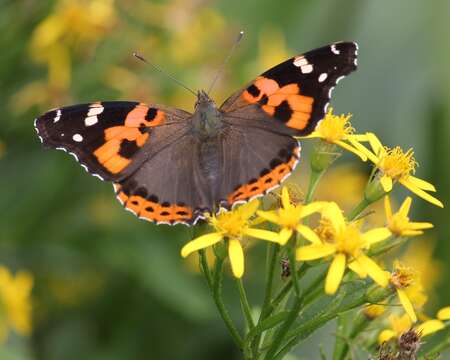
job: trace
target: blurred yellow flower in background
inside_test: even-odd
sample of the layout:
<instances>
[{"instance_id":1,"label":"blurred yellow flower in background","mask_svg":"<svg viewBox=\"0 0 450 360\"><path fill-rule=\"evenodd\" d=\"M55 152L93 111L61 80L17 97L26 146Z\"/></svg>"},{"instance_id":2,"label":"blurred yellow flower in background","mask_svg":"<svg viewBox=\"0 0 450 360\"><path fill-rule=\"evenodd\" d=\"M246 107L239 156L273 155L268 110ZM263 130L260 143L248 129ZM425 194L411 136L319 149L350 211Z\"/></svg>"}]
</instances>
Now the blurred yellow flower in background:
<instances>
[{"instance_id":1,"label":"blurred yellow flower in background","mask_svg":"<svg viewBox=\"0 0 450 360\"><path fill-rule=\"evenodd\" d=\"M244 258L242 242L246 237L250 237L269 241L281 244L278 233L262 229L252 228L253 223L251 219L255 214L259 206L259 200L255 200L226 212L222 212L217 215L207 216L208 221L216 231L201 236L191 241L184 246L181 251L182 257L186 257L193 252L209 247L223 240L227 240L228 254L233 274L236 278L242 278L244 271Z\"/></svg>"},{"instance_id":2,"label":"blurred yellow flower in background","mask_svg":"<svg viewBox=\"0 0 450 360\"><path fill-rule=\"evenodd\" d=\"M0 266L0 340L5 341L11 328L21 335L29 335L31 332L31 317L32 313L31 292L33 285L33 277L28 271L18 271L15 276L4 266Z\"/></svg>"},{"instance_id":3,"label":"blurred yellow flower in background","mask_svg":"<svg viewBox=\"0 0 450 360\"><path fill-rule=\"evenodd\" d=\"M71 82L73 58L75 54L87 53L95 47L107 31L111 30L116 21L115 9L113 0L82 0L78 1L64 0L58 0L55 4L52 12L38 24L32 33L29 45L31 58L35 63L45 65L47 69L47 80L37 80L28 84L17 93L12 100L13 108L18 112L26 111L30 106L56 104L62 101L66 96Z\"/></svg>"}]
</instances>

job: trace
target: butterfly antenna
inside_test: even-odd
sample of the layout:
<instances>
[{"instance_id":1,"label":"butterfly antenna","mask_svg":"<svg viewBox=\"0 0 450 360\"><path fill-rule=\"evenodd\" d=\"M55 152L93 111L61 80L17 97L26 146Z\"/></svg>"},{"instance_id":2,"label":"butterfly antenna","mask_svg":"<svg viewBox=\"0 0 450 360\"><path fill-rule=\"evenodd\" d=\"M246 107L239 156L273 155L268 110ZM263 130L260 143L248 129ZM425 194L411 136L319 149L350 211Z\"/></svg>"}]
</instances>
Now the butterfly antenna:
<instances>
[{"instance_id":1,"label":"butterfly antenna","mask_svg":"<svg viewBox=\"0 0 450 360\"><path fill-rule=\"evenodd\" d=\"M219 68L207 92L208 96L209 95L218 79L219 79L224 70L224 69L234 52L243 37L244 33L244 31L240 31L238 36L231 49L228 55L225 59L221 66Z\"/></svg>"},{"instance_id":2,"label":"butterfly antenna","mask_svg":"<svg viewBox=\"0 0 450 360\"><path fill-rule=\"evenodd\" d=\"M189 88L169 73L164 70L158 66L148 61L140 55L134 51L133 56L135 57L141 61L151 66L159 72L165 75L180 86L190 92L195 96L197 96L197 93L193 91L193 90Z\"/></svg>"}]
</instances>

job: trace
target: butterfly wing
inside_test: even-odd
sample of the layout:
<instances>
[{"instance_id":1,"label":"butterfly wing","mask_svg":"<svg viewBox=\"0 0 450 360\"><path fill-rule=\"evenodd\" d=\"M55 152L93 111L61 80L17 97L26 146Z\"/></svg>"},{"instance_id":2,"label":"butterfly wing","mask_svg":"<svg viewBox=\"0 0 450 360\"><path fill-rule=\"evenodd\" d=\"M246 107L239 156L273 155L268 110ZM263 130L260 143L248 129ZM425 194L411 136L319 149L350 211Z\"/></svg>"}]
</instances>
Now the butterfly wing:
<instances>
[{"instance_id":1,"label":"butterfly wing","mask_svg":"<svg viewBox=\"0 0 450 360\"><path fill-rule=\"evenodd\" d=\"M116 101L118 102L100 102L70 106L52 110L39 117L35 121L35 127L39 137L44 146L63 150L73 155L88 172L99 177L103 180L118 180L126 177L133 173L150 155L181 135L186 127L186 119L192 115L181 110L155 105L150 106L141 103ZM152 143L151 147L146 146L147 152L143 152L144 144Z\"/></svg>"},{"instance_id":2,"label":"butterfly wing","mask_svg":"<svg viewBox=\"0 0 450 360\"><path fill-rule=\"evenodd\" d=\"M234 204L248 201L267 193L275 188L288 177L298 164L300 153L300 144L292 136L256 127L249 127L240 121L225 117L227 124L222 137L221 156L222 160L221 173L221 180L218 192L216 196L221 206L229 209Z\"/></svg>"},{"instance_id":3,"label":"butterfly wing","mask_svg":"<svg viewBox=\"0 0 450 360\"><path fill-rule=\"evenodd\" d=\"M246 120L247 126L264 127L268 120L273 120L273 131L281 131L286 128L294 135L307 135L314 130L318 122L324 117L330 98L332 90L339 80L356 69L357 65L357 44L352 42L339 42L319 48L292 58L280 64L265 72L242 90L237 92L224 102L220 109L230 118Z\"/></svg>"},{"instance_id":4,"label":"butterfly wing","mask_svg":"<svg viewBox=\"0 0 450 360\"><path fill-rule=\"evenodd\" d=\"M204 211L212 211L212 200L209 189L209 185L200 168L200 140L188 130L185 134L143 163L139 169L130 177L119 182L115 183L117 197L126 208L142 219L158 223L176 224L177 223L192 224L202 217Z\"/></svg>"},{"instance_id":5,"label":"butterfly wing","mask_svg":"<svg viewBox=\"0 0 450 360\"><path fill-rule=\"evenodd\" d=\"M323 47L292 58L265 72L242 90L237 92L224 102L220 109L223 114L227 130L222 143L222 170L223 177L219 193L222 205L228 208L237 203L250 200L266 193L276 187L291 174L298 162L300 154L300 144L291 136L296 135L306 135L312 132L324 115L331 96L331 91L340 79L356 69L357 44L350 42L340 42Z\"/></svg>"}]
</instances>

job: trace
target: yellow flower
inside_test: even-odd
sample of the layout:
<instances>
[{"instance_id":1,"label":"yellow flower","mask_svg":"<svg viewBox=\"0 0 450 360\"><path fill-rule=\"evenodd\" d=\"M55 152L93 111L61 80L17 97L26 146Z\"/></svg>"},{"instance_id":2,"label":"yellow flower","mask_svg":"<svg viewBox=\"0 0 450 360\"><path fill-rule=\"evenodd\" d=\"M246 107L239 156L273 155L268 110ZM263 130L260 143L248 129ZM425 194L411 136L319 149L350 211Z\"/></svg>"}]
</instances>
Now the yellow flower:
<instances>
[{"instance_id":1,"label":"yellow flower","mask_svg":"<svg viewBox=\"0 0 450 360\"><path fill-rule=\"evenodd\" d=\"M437 314L437 318L440 320L450 320L450 305L439 310Z\"/></svg>"},{"instance_id":2,"label":"yellow flower","mask_svg":"<svg viewBox=\"0 0 450 360\"><path fill-rule=\"evenodd\" d=\"M359 142L368 140L366 135L358 135L354 134L354 130L349 121L351 114L337 116L333 114L333 109L330 107L323 120L320 121L314 132L305 138L319 138L329 143L335 144L351 152L360 157L363 161L367 160L366 152L364 146Z\"/></svg>"},{"instance_id":3,"label":"yellow flower","mask_svg":"<svg viewBox=\"0 0 450 360\"><path fill-rule=\"evenodd\" d=\"M418 325L413 328L413 324L410 317L406 314L399 316L393 314L389 316L390 328L384 330L380 333L378 341L381 344L388 341L393 338L399 338L404 333L412 329L421 337L427 336L445 328L445 323L441 320L446 320L450 319L450 307L447 307L440 310L437 315L437 319L432 319L425 321ZM447 312L447 317L442 318L442 314L443 314Z\"/></svg>"},{"instance_id":4,"label":"yellow flower","mask_svg":"<svg viewBox=\"0 0 450 360\"><path fill-rule=\"evenodd\" d=\"M410 317L406 314L399 316L391 314L388 319L390 324L390 328L382 331L379 336L378 340L380 344L388 341L393 338L400 338L401 335L412 328L412 323Z\"/></svg>"},{"instance_id":5,"label":"yellow flower","mask_svg":"<svg viewBox=\"0 0 450 360\"><path fill-rule=\"evenodd\" d=\"M31 331L31 313L32 307L30 297L33 284L33 279L30 273L23 271L18 272L14 277L6 267L0 265L0 308L3 316L0 322L0 339L5 340L11 327L18 333L22 335L29 335Z\"/></svg>"},{"instance_id":6,"label":"yellow flower","mask_svg":"<svg viewBox=\"0 0 450 360\"><path fill-rule=\"evenodd\" d=\"M411 205L412 201L411 197L407 197L402 204L399 209L397 213L392 213L392 211L389 196L385 196L384 202L385 204L385 210L387 221L387 226L390 231L396 236L413 236L423 234L422 230L432 228L433 224L426 222L410 222L408 215Z\"/></svg>"},{"instance_id":7,"label":"yellow flower","mask_svg":"<svg viewBox=\"0 0 450 360\"><path fill-rule=\"evenodd\" d=\"M383 146L374 133L368 133L367 136L372 152L365 148L364 151L370 161L374 163L377 168L380 172L380 182L385 192L390 192L393 187L393 183L398 182L415 194L425 200L439 207L443 207L442 202L428 193L437 191L431 183L413 176L417 165L412 148L405 153L399 146L392 149Z\"/></svg>"},{"instance_id":8,"label":"yellow flower","mask_svg":"<svg viewBox=\"0 0 450 360\"><path fill-rule=\"evenodd\" d=\"M431 334L440 330L444 329L446 325L444 322L446 320L450 320L450 307L444 307L438 311L436 319L432 319L425 321L421 324L417 326L417 330L420 332L421 336L425 336Z\"/></svg>"},{"instance_id":9,"label":"yellow flower","mask_svg":"<svg viewBox=\"0 0 450 360\"><path fill-rule=\"evenodd\" d=\"M207 216L208 222L213 226L216 231L201 236L191 241L184 246L181 251L182 257L186 257L193 252L213 245L225 239L228 245L228 254L234 276L238 278L242 277L244 270L244 259L243 250L241 242L246 237L251 237L278 243L280 243L278 233L273 232L261 229L251 228L252 223L250 219L257 211L259 204L259 200L254 200L228 212L223 212L218 215Z\"/></svg>"},{"instance_id":10,"label":"yellow flower","mask_svg":"<svg viewBox=\"0 0 450 360\"><path fill-rule=\"evenodd\" d=\"M363 311L364 315L370 319L374 319L384 314L386 307L385 305L377 304L372 304L366 306Z\"/></svg>"},{"instance_id":11,"label":"yellow flower","mask_svg":"<svg viewBox=\"0 0 450 360\"><path fill-rule=\"evenodd\" d=\"M418 273L411 268L404 265L398 261L394 261L394 270L391 274L390 279L391 284L396 290L399 300L405 311L413 322L417 322L417 317L415 313L413 302L417 302L421 306L426 302L426 296L423 291L423 288L418 281Z\"/></svg>"},{"instance_id":12,"label":"yellow flower","mask_svg":"<svg viewBox=\"0 0 450 360\"><path fill-rule=\"evenodd\" d=\"M328 294L334 294L337 290L342 280L347 265L353 271L362 277L368 275L378 284L383 287L388 286L388 278L383 270L371 259L365 254L365 250L369 249L372 245L389 237L391 232L386 228L377 228L361 233L357 226L353 223L346 223L342 213L336 203L331 203L322 210L322 215L325 221L322 221L322 229L318 228L322 239L318 242L314 242L310 245L304 246L297 249L297 260L304 261L308 261L330 256L334 256L328 271L325 283L325 292Z\"/></svg>"},{"instance_id":13,"label":"yellow flower","mask_svg":"<svg viewBox=\"0 0 450 360\"><path fill-rule=\"evenodd\" d=\"M306 205L292 203L290 197L289 192L287 187L283 187L281 201L282 206L278 210L270 211L258 211L258 215L262 218L280 226L281 230L279 234L279 241L283 246L291 237L295 230L310 241L314 243L320 242L320 240L313 230L301 223L302 219L309 216L314 213L320 211L326 203L324 202L316 202Z\"/></svg>"}]
</instances>

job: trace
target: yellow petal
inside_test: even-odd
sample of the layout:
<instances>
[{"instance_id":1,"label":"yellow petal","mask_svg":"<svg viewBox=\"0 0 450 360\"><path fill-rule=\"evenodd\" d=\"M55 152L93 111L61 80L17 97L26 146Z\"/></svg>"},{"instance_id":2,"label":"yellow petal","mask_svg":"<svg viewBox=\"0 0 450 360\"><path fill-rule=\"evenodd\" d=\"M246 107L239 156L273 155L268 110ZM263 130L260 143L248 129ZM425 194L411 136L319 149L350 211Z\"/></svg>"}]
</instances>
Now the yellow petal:
<instances>
[{"instance_id":1,"label":"yellow petal","mask_svg":"<svg viewBox=\"0 0 450 360\"><path fill-rule=\"evenodd\" d=\"M293 230L288 228L283 228L278 235L278 240L279 244L284 245L286 244L291 237L293 233Z\"/></svg>"},{"instance_id":2,"label":"yellow petal","mask_svg":"<svg viewBox=\"0 0 450 360\"><path fill-rule=\"evenodd\" d=\"M301 225L298 225L296 229L303 237L309 241L314 244L321 244L321 240L320 239L314 231L308 227L304 225L300 224Z\"/></svg>"},{"instance_id":3,"label":"yellow petal","mask_svg":"<svg viewBox=\"0 0 450 360\"><path fill-rule=\"evenodd\" d=\"M278 233L266 230L260 229L247 228L243 233L246 235L251 237L269 241L279 243L279 237Z\"/></svg>"},{"instance_id":4,"label":"yellow petal","mask_svg":"<svg viewBox=\"0 0 450 360\"><path fill-rule=\"evenodd\" d=\"M329 202L322 210L322 216L330 221L335 229L336 230L341 230L345 228L346 224L345 225L345 220L341 210L338 205L334 202Z\"/></svg>"},{"instance_id":5,"label":"yellow petal","mask_svg":"<svg viewBox=\"0 0 450 360\"><path fill-rule=\"evenodd\" d=\"M412 304L405 291L402 289L397 288L397 294L401 304L413 323L417 321L417 317L415 313L414 308Z\"/></svg>"},{"instance_id":6,"label":"yellow petal","mask_svg":"<svg viewBox=\"0 0 450 360\"><path fill-rule=\"evenodd\" d=\"M368 231L362 234L361 233L361 237L368 246L372 245L376 243L384 240L391 236L391 233L388 228L376 228Z\"/></svg>"},{"instance_id":7,"label":"yellow petal","mask_svg":"<svg viewBox=\"0 0 450 360\"><path fill-rule=\"evenodd\" d=\"M402 215L406 217L408 214L409 213L412 201L412 198L408 196L404 201L401 206L398 212Z\"/></svg>"},{"instance_id":8,"label":"yellow petal","mask_svg":"<svg viewBox=\"0 0 450 360\"><path fill-rule=\"evenodd\" d=\"M435 226L431 223L425 222L410 222L409 225L410 228L414 230L418 230L427 229L433 228Z\"/></svg>"},{"instance_id":9,"label":"yellow petal","mask_svg":"<svg viewBox=\"0 0 450 360\"><path fill-rule=\"evenodd\" d=\"M369 132L368 134L367 132L367 137L370 145L377 156L379 156L386 151L385 150L382 144L378 138L374 133Z\"/></svg>"},{"instance_id":10,"label":"yellow petal","mask_svg":"<svg viewBox=\"0 0 450 360\"><path fill-rule=\"evenodd\" d=\"M254 215L258 208L260 203L258 199L255 199L241 206L236 210L239 211L241 215L244 219L247 219Z\"/></svg>"},{"instance_id":11,"label":"yellow petal","mask_svg":"<svg viewBox=\"0 0 450 360\"><path fill-rule=\"evenodd\" d=\"M357 261L353 261L348 264L348 267L354 272L361 278L363 278L363 279L367 277L367 272Z\"/></svg>"},{"instance_id":12,"label":"yellow petal","mask_svg":"<svg viewBox=\"0 0 450 360\"><path fill-rule=\"evenodd\" d=\"M384 204L386 216L387 219L390 219L392 216L392 210L390 202L390 199L388 195L387 194L384 198Z\"/></svg>"},{"instance_id":13,"label":"yellow petal","mask_svg":"<svg viewBox=\"0 0 450 360\"><path fill-rule=\"evenodd\" d=\"M401 179L398 181L412 192L423 199L439 207L443 208L444 206L442 202L436 198L419 188L409 181L411 179L407 178L409 179Z\"/></svg>"},{"instance_id":14,"label":"yellow petal","mask_svg":"<svg viewBox=\"0 0 450 360\"><path fill-rule=\"evenodd\" d=\"M280 219L276 212L277 211L257 211L258 216L265 219L270 222L275 224L279 224L280 223Z\"/></svg>"},{"instance_id":15,"label":"yellow petal","mask_svg":"<svg viewBox=\"0 0 450 360\"><path fill-rule=\"evenodd\" d=\"M393 330L387 329L385 330L384 330L380 333L379 338L378 340L380 344L382 344L388 341L396 336L396 334Z\"/></svg>"},{"instance_id":16,"label":"yellow petal","mask_svg":"<svg viewBox=\"0 0 450 360\"><path fill-rule=\"evenodd\" d=\"M181 251L181 255L182 257L186 257L193 252L213 245L223 239L223 235L220 233L215 232L217 233L211 233L203 235L191 241L182 247Z\"/></svg>"},{"instance_id":17,"label":"yellow petal","mask_svg":"<svg viewBox=\"0 0 450 360\"><path fill-rule=\"evenodd\" d=\"M335 247L331 245L325 245L327 244L319 245L314 244L312 245L304 246L297 248L296 252L296 256L297 260L301 261L305 261L314 260L321 258L326 257L334 253L335 253Z\"/></svg>"},{"instance_id":18,"label":"yellow petal","mask_svg":"<svg viewBox=\"0 0 450 360\"><path fill-rule=\"evenodd\" d=\"M343 254L337 254L334 258L329 268L325 282L325 293L330 295L334 294L337 290L342 280L345 270L346 260L346 256Z\"/></svg>"},{"instance_id":19,"label":"yellow petal","mask_svg":"<svg viewBox=\"0 0 450 360\"><path fill-rule=\"evenodd\" d=\"M244 259L243 250L241 244L238 240L234 239L229 239L228 253L233 274L236 278L241 278L244 272Z\"/></svg>"},{"instance_id":20,"label":"yellow petal","mask_svg":"<svg viewBox=\"0 0 450 360\"><path fill-rule=\"evenodd\" d=\"M282 189L282 195L281 199L283 208L288 209L292 207L290 200L288 188L285 185Z\"/></svg>"},{"instance_id":21,"label":"yellow petal","mask_svg":"<svg viewBox=\"0 0 450 360\"><path fill-rule=\"evenodd\" d=\"M355 259L359 264L376 283L382 287L387 287L389 283L389 276L387 272L381 269L377 263L365 255L360 255Z\"/></svg>"},{"instance_id":22,"label":"yellow petal","mask_svg":"<svg viewBox=\"0 0 450 360\"><path fill-rule=\"evenodd\" d=\"M441 320L450 320L450 305L439 310L437 314L437 318Z\"/></svg>"},{"instance_id":23,"label":"yellow petal","mask_svg":"<svg viewBox=\"0 0 450 360\"><path fill-rule=\"evenodd\" d=\"M417 187L425 191L429 191L434 192L436 191L436 189L433 184L430 183L424 180L411 175L408 178L410 182L416 186Z\"/></svg>"},{"instance_id":24,"label":"yellow petal","mask_svg":"<svg viewBox=\"0 0 450 360\"><path fill-rule=\"evenodd\" d=\"M392 180L389 176L385 175L383 175L380 180L380 182L382 186L384 191L387 193L391 191L393 187Z\"/></svg>"},{"instance_id":25,"label":"yellow petal","mask_svg":"<svg viewBox=\"0 0 450 360\"><path fill-rule=\"evenodd\" d=\"M356 155L361 158L362 161L367 161L367 156L363 153L359 151L343 141L339 140L338 140L334 142L334 143L348 151Z\"/></svg>"},{"instance_id":26,"label":"yellow petal","mask_svg":"<svg viewBox=\"0 0 450 360\"><path fill-rule=\"evenodd\" d=\"M324 206L328 205L328 202L320 201L315 201L317 202L313 202L307 205L302 206L301 211L301 217L303 218L308 216L316 212L319 212Z\"/></svg>"},{"instance_id":27,"label":"yellow petal","mask_svg":"<svg viewBox=\"0 0 450 360\"><path fill-rule=\"evenodd\" d=\"M416 327L416 329L420 334L422 336L426 336L430 334L434 333L444 328L445 324L441 321L439 320L433 319L424 322Z\"/></svg>"}]
</instances>

